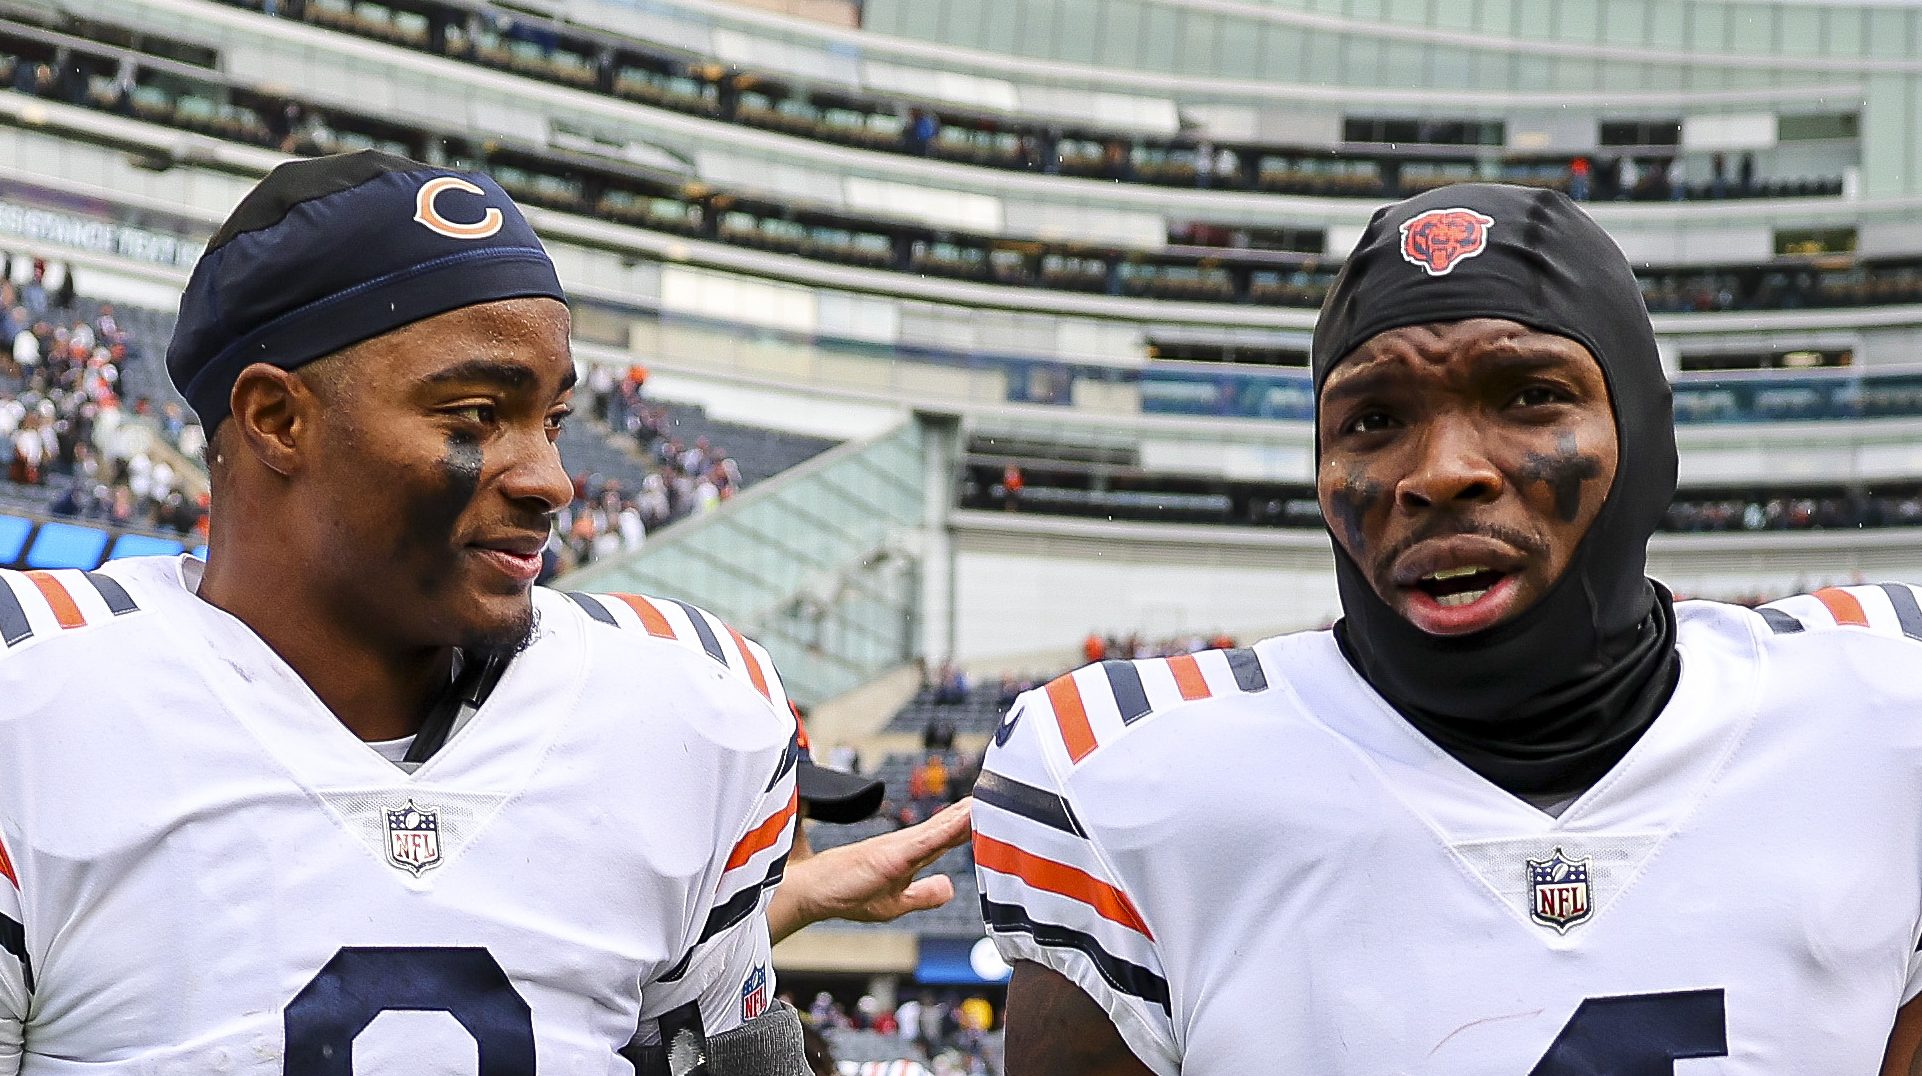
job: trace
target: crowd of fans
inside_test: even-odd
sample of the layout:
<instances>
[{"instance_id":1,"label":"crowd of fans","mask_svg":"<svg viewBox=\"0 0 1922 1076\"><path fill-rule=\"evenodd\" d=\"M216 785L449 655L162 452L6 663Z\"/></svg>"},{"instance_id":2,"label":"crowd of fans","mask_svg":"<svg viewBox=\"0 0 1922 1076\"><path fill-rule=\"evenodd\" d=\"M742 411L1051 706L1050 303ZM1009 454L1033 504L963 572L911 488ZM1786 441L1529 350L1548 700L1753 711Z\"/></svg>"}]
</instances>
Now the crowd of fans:
<instances>
[{"instance_id":1,"label":"crowd of fans","mask_svg":"<svg viewBox=\"0 0 1922 1076\"><path fill-rule=\"evenodd\" d=\"M111 305L87 302L75 296L73 272L54 270L59 282L49 289L49 265L39 258L17 264L9 255L0 266L0 327L9 345L0 356L0 444L7 446L6 478L17 494L41 500L54 515L102 521L117 526L160 529L203 540L208 501L204 490L194 491L170 461L173 453L151 451L157 438L186 459L197 459L205 443L200 428L176 401L154 408L148 399L123 400L122 381L131 350L140 346L120 325ZM26 268L19 283L14 282L15 268Z\"/></svg>"},{"instance_id":2,"label":"crowd of fans","mask_svg":"<svg viewBox=\"0 0 1922 1076\"><path fill-rule=\"evenodd\" d=\"M618 442L632 443L645 473L636 484L618 477L586 471L575 474L575 499L556 521L565 566L576 566L642 548L648 534L675 520L709 512L739 491L744 484L740 470L725 448L712 444L705 435L688 442L672 435L669 409L644 397L646 369L636 366L617 377L607 365L594 365L581 384L592 426Z\"/></svg>"},{"instance_id":3,"label":"crowd of fans","mask_svg":"<svg viewBox=\"0 0 1922 1076\"><path fill-rule=\"evenodd\" d=\"M1673 532L1770 531L1922 526L1922 490L1905 494L1854 496L1850 495L1745 497L1679 500L1672 504L1664 522L1664 529Z\"/></svg>"},{"instance_id":4,"label":"crowd of fans","mask_svg":"<svg viewBox=\"0 0 1922 1076\"><path fill-rule=\"evenodd\" d=\"M809 1024L824 1032L869 1032L896 1040L901 1058L923 1061L935 1076L995 1076L988 1036L999 1024L996 1005L980 993L964 995L956 991L924 991L911 995L891 1009L865 993L850 1007L823 990L801 1011Z\"/></svg>"}]
</instances>

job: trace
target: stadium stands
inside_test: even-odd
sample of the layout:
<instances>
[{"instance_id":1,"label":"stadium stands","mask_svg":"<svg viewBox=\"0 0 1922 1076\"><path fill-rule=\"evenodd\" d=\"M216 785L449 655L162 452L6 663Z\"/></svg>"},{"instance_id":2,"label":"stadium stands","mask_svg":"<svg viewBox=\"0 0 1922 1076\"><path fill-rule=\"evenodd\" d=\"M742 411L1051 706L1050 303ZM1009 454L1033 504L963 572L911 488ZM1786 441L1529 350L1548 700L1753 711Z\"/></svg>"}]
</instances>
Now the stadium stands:
<instances>
[{"instance_id":1,"label":"stadium stands","mask_svg":"<svg viewBox=\"0 0 1922 1076\"><path fill-rule=\"evenodd\" d=\"M519 200L558 211L831 263L1006 286L1185 301L1311 307L1318 304L1336 269L1319 258L1326 237L1319 231L1178 223L1155 249L1055 238L1010 238L926 225L688 180L687 176L553 144L533 144L503 133L481 140L459 123L435 130L368 110L317 107L171 57L187 47L143 36L135 40L153 53L136 51L48 28L8 24L0 29L0 83L20 91L283 152L316 153L368 147L490 171ZM1704 311L1842 307L1922 302L1922 259L1907 257L1852 258L1789 253L1761 263L1643 270L1644 291L1653 310ZM547 74L573 85L584 70L602 71L616 60L561 60L553 71L532 58L545 47L564 57L576 54L531 29L534 38L486 52L497 66L521 75ZM420 35L381 31L394 14L341 16L310 4L308 19L392 43L442 40L456 23ZM1379 198L1396 188L1370 188L1366 196ZM1482 178L1440 171L1430 178ZM479 47L459 55L484 61ZM499 15L517 27L525 16Z\"/></svg>"},{"instance_id":2,"label":"stadium stands","mask_svg":"<svg viewBox=\"0 0 1922 1076\"><path fill-rule=\"evenodd\" d=\"M1167 186L1378 199L1393 198L1474 177L1549 186L1597 198L1645 200L1830 197L1842 194L1842 177L1757 177L1753 165L1717 158L1711 178L1696 185L1670 180L1670 166L1680 154L1681 121L1638 125L1635 141L1597 147L1594 156L1507 155L1492 176L1476 164L1488 146L1502 144L1502 123L1356 119L1345 126L1341 148L1210 139L1198 136L1155 138L1113 129L970 113L946 101L877 97L802 83L774 72L721 64L638 39L542 18L501 6L391 0L384 4L338 0L223 0L237 7L270 11L342 32L459 59L533 78L687 113L865 150L938 159L982 167Z\"/></svg>"}]
</instances>

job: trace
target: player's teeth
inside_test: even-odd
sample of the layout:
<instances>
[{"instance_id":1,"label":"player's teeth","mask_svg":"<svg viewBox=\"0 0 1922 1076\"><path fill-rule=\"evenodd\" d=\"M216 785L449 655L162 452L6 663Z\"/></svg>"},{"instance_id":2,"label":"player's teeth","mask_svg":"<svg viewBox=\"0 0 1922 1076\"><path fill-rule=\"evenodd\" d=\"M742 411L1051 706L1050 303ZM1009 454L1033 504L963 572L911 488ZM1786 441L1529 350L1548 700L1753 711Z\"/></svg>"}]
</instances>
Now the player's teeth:
<instances>
[{"instance_id":1,"label":"player's teeth","mask_svg":"<svg viewBox=\"0 0 1922 1076\"><path fill-rule=\"evenodd\" d=\"M1475 565L1438 570L1425 577L1430 580L1441 581L1472 575L1485 570L1482 566Z\"/></svg>"},{"instance_id":2,"label":"player's teeth","mask_svg":"<svg viewBox=\"0 0 1922 1076\"><path fill-rule=\"evenodd\" d=\"M1487 593L1487 589L1478 589L1455 594L1438 596L1436 600L1441 605L1449 607L1460 606L1472 603Z\"/></svg>"}]
</instances>

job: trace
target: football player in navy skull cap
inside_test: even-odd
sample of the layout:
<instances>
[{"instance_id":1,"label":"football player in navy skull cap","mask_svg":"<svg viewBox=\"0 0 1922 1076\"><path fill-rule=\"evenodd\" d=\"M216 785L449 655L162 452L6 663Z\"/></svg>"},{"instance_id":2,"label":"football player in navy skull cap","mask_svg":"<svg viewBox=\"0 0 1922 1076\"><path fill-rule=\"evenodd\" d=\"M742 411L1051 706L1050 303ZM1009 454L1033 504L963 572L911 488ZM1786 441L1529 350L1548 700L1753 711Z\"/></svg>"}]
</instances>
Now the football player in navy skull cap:
<instances>
[{"instance_id":1,"label":"football player in navy skull cap","mask_svg":"<svg viewBox=\"0 0 1922 1076\"><path fill-rule=\"evenodd\" d=\"M797 810L798 731L768 653L702 609L662 598L559 593L534 587L552 515L572 498L555 443L574 381L566 300L547 254L512 201L490 179L370 152L286 163L257 185L215 235L188 283L167 363L211 435L212 520L209 556L120 560L96 571L0 572L0 759L0 1073L469 1074L532 1076L610 1072L806 1076L798 1020L775 997L766 910L785 869Z\"/></svg>"}]
</instances>

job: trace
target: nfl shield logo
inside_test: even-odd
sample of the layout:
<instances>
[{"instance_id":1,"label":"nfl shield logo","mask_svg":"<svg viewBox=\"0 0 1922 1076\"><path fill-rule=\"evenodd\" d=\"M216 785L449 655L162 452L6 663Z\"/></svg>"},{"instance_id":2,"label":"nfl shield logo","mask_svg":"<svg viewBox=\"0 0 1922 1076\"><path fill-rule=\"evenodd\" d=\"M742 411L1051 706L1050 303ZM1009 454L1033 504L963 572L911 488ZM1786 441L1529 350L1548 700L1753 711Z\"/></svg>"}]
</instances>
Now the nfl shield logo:
<instances>
[{"instance_id":1,"label":"nfl shield logo","mask_svg":"<svg viewBox=\"0 0 1922 1076\"><path fill-rule=\"evenodd\" d=\"M1589 877L1592 856L1576 860L1566 857L1558 846L1551 857L1543 860L1529 859L1527 865L1530 882L1530 915L1533 922L1552 927L1564 935L1571 927L1589 919L1592 910Z\"/></svg>"},{"instance_id":2,"label":"nfl shield logo","mask_svg":"<svg viewBox=\"0 0 1922 1076\"><path fill-rule=\"evenodd\" d=\"M437 811L419 807L410 798L403 808L386 810L388 838L388 858L391 863L418 876L441 861L441 851Z\"/></svg>"},{"instance_id":3,"label":"nfl shield logo","mask_svg":"<svg viewBox=\"0 0 1922 1076\"><path fill-rule=\"evenodd\" d=\"M746 978L742 990L742 1017L744 1021L751 1021L762 1015L768 1007L767 976L765 966L756 965Z\"/></svg>"}]
</instances>

